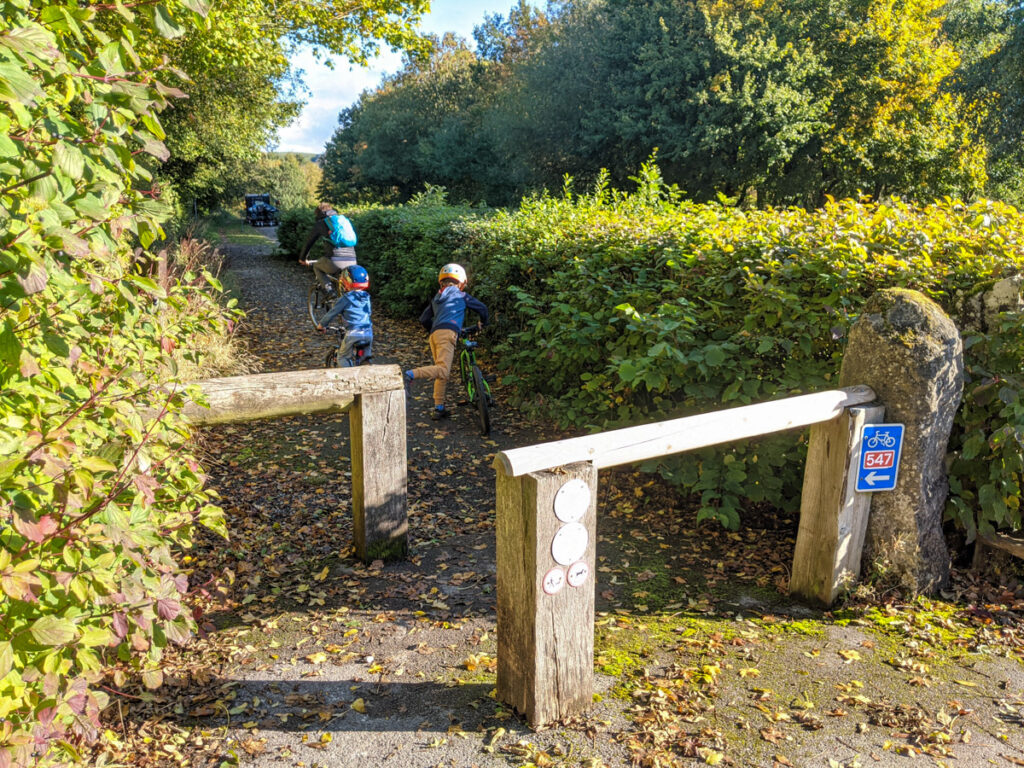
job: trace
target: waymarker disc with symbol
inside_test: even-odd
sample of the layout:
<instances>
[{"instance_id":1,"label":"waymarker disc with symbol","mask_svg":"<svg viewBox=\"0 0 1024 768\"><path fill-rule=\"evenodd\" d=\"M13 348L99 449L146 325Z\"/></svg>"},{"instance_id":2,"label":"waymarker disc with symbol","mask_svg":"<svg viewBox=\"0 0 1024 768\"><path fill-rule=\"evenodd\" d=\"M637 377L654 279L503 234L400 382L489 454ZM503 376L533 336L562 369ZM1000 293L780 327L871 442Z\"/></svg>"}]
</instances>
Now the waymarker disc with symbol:
<instances>
[{"instance_id":1,"label":"waymarker disc with symbol","mask_svg":"<svg viewBox=\"0 0 1024 768\"><path fill-rule=\"evenodd\" d=\"M543 589L546 594L553 595L560 591L564 586L566 579L564 570L556 567L548 571L545 575L542 584Z\"/></svg>"},{"instance_id":2,"label":"waymarker disc with symbol","mask_svg":"<svg viewBox=\"0 0 1024 768\"><path fill-rule=\"evenodd\" d=\"M579 587L586 582L589 575L590 568L586 562L579 561L569 567L567 573L567 580L570 586L574 587Z\"/></svg>"}]
</instances>

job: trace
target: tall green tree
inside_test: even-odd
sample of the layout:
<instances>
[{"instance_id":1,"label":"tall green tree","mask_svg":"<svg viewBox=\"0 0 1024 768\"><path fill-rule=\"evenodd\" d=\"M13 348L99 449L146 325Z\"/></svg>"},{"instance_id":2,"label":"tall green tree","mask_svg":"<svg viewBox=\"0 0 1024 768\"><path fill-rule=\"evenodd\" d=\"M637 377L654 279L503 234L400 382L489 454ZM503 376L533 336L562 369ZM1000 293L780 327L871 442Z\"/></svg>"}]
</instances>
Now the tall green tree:
<instances>
[{"instance_id":1,"label":"tall green tree","mask_svg":"<svg viewBox=\"0 0 1024 768\"><path fill-rule=\"evenodd\" d=\"M943 87L959 65L959 54L942 30L946 0L809 0L806 17L818 32L817 40L829 72L820 89L832 96L828 117L831 129L824 135L817 156L821 193L842 196L864 192L877 198L892 194L926 198L947 194L971 196L981 191L986 181L986 148L976 132L978 116L968 99Z\"/></svg>"},{"instance_id":2,"label":"tall green tree","mask_svg":"<svg viewBox=\"0 0 1024 768\"><path fill-rule=\"evenodd\" d=\"M173 105L164 118L170 157L160 170L161 177L172 183L184 203L195 201L206 210L228 199L232 180L241 177L272 143L277 131L296 117L301 107L301 83L289 66L288 57L301 44L329 54L342 55L356 63L364 63L384 44L420 55L428 42L414 30L422 13L429 7L429 0L360 0L351 3L338 0L288 0L269 6L249 0L224 0L214 5L203 26L164 44L155 44L183 75L175 84L189 98Z\"/></svg>"},{"instance_id":3,"label":"tall green tree","mask_svg":"<svg viewBox=\"0 0 1024 768\"><path fill-rule=\"evenodd\" d=\"M1024 10L1019 3L1002 0L954 0L949 6L944 29L961 56L961 63L949 86L950 90L974 105L979 115L982 136L989 152L987 168L989 179L987 194L1020 206L1024 205Z\"/></svg>"},{"instance_id":4,"label":"tall green tree","mask_svg":"<svg viewBox=\"0 0 1024 768\"><path fill-rule=\"evenodd\" d=\"M353 185L373 191L377 196L407 199L428 182L447 187L454 198L480 199L497 165L480 127L481 117L489 105L491 63L480 61L463 40L449 33L435 42L432 54L425 60L408 58L405 68L373 91L362 95L359 104L342 114L340 126L328 146L323 160L326 186L340 192Z\"/></svg>"}]
</instances>

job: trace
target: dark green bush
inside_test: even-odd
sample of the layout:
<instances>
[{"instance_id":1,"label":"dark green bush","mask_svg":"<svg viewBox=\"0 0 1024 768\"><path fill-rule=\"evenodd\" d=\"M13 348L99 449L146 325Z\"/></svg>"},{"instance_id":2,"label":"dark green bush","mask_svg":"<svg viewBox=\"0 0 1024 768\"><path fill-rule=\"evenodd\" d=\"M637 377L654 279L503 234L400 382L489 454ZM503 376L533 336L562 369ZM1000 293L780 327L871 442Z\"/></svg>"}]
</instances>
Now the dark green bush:
<instances>
[{"instance_id":1,"label":"dark green bush","mask_svg":"<svg viewBox=\"0 0 1024 768\"><path fill-rule=\"evenodd\" d=\"M312 207L284 210L279 213L279 224L277 230L277 235L279 246L279 254L284 257L296 259L315 221L315 212ZM320 256L319 251L315 256Z\"/></svg>"},{"instance_id":2,"label":"dark green bush","mask_svg":"<svg viewBox=\"0 0 1024 768\"><path fill-rule=\"evenodd\" d=\"M438 271L445 263L458 260L455 255L465 237L458 223L466 218L481 215L479 208L445 206L434 197L415 198L409 204L393 207L371 207L344 211L355 227L359 240L357 251L359 263L365 266L370 273L376 306L386 310L417 315L436 290ZM473 258L461 262L469 269L472 280ZM457 258L464 258L467 254L461 252Z\"/></svg>"}]
</instances>

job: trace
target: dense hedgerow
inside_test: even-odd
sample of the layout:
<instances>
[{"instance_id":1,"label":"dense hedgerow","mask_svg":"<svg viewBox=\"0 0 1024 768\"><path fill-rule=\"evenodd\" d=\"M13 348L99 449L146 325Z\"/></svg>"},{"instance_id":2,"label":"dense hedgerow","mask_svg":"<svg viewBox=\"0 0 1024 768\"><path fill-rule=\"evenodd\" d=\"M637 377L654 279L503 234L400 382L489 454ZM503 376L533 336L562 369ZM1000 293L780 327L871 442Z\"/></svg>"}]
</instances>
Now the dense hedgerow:
<instances>
[{"instance_id":1,"label":"dense hedgerow","mask_svg":"<svg viewBox=\"0 0 1024 768\"><path fill-rule=\"evenodd\" d=\"M947 199L923 207L899 202L832 201L821 210L742 210L728 204L690 204L662 184L655 166L644 167L636 194L624 195L600 186L594 195L528 198L518 210L469 217L429 209L419 230L416 205L376 211L377 221L399 225L373 236L387 242L388 262L377 264L374 246L364 245L359 259L388 278L376 281L376 291L397 292L423 281L439 263L451 257L469 267L474 292L501 314L493 351L521 399L568 426L600 428L651 421L828 388L837 376L847 335L865 300L880 288L898 286L922 290L954 314L959 299L1024 268L1024 215L994 201L970 205ZM998 329L965 334L968 384L952 441L950 514L972 535L976 527L1020 526L1021 437L1024 426L1021 373L1024 345L1020 315L1012 315ZM735 528L743 505L760 500L788 509L799 496L804 444L783 436L692 453L648 466L702 496L701 514ZM431 250L418 245L425 238L445 245Z\"/></svg>"},{"instance_id":2,"label":"dense hedgerow","mask_svg":"<svg viewBox=\"0 0 1024 768\"><path fill-rule=\"evenodd\" d=\"M418 313L436 290L438 269L446 262L454 260L453 254L463 241L463 236L455 225L469 216L486 214L486 210L467 206L447 206L442 188L429 187L427 191L414 197L408 205L392 207L375 205L355 208L337 208L352 221L358 237L357 258L370 272L375 308L404 313ZM280 252L289 258L297 257L314 222L313 209L283 212L278 230ZM320 258L325 247L318 243L311 251L310 258Z\"/></svg>"},{"instance_id":3,"label":"dense hedgerow","mask_svg":"<svg viewBox=\"0 0 1024 768\"><path fill-rule=\"evenodd\" d=\"M314 208L289 209L279 212L279 224L277 228L277 236L279 247L279 256L290 258L297 258L315 220ZM322 252L322 246L317 245L312 258L318 257Z\"/></svg>"}]
</instances>

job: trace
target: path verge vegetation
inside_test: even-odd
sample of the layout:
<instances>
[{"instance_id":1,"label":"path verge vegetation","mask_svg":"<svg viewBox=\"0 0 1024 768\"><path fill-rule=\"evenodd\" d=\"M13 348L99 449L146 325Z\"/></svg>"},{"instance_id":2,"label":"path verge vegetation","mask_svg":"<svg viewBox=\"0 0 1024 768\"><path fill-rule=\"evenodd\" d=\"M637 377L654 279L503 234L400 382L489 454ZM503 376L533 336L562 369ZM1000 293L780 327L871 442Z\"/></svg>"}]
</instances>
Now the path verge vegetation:
<instances>
[{"instance_id":1,"label":"path verge vegetation","mask_svg":"<svg viewBox=\"0 0 1024 768\"><path fill-rule=\"evenodd\" d=\"M190 448L188 430L178 414L185 392L178 368L199 371L213 339L227 335L237 315L208 268L210 254L193 242L159 255L146 250L160 241L170 208L156 200L150 167L167 155L158 114L178 92L160 83L165 67L159 54L132 41L170 39L201 19L203 0L99 6L11 0L0 17L0 505L0 766L40 766L79 760L81 747L97 737L108 688L139 672L148 687L160 685L159 661L167 644L186 641L194 624L180 600L189 583L177 566L174 550L188 547L197 523L223 532L223 520Z\"/></svg>"}]
</instances>

